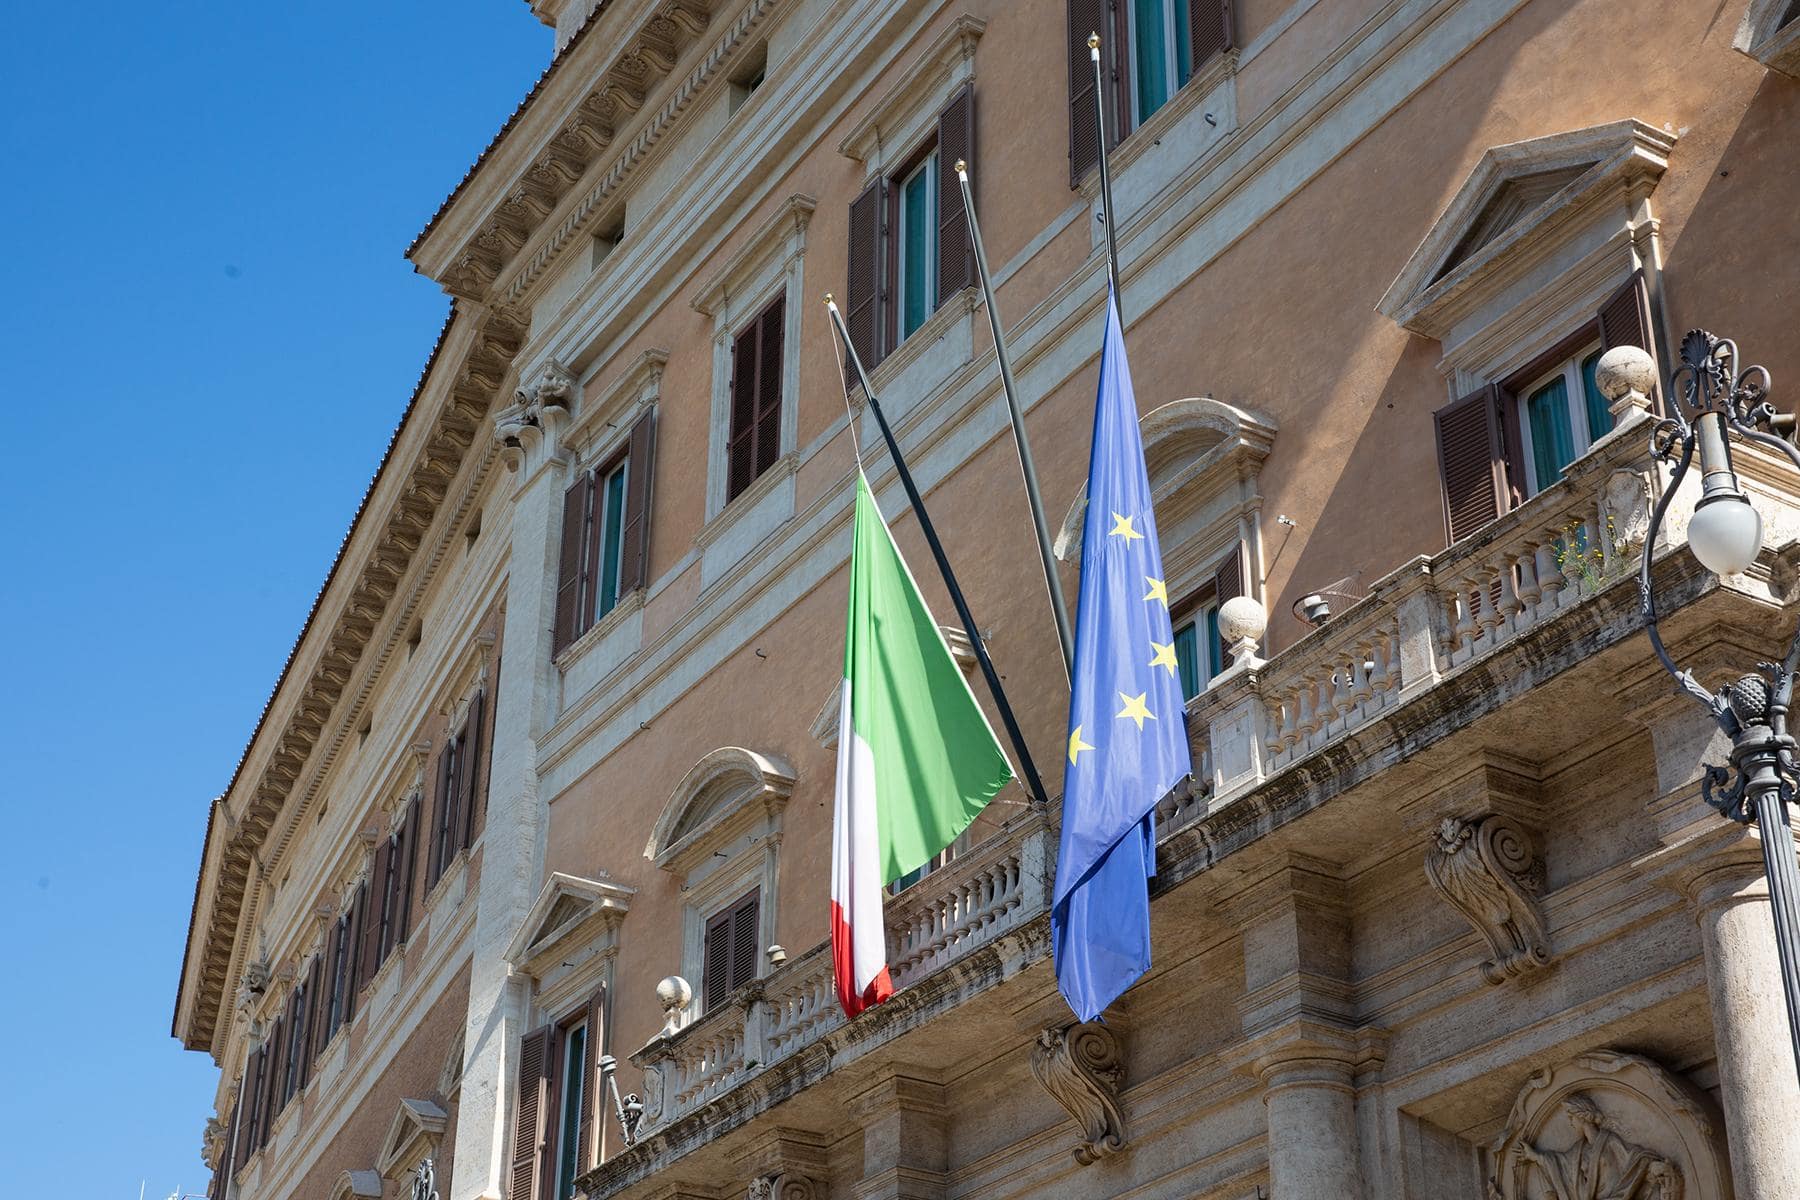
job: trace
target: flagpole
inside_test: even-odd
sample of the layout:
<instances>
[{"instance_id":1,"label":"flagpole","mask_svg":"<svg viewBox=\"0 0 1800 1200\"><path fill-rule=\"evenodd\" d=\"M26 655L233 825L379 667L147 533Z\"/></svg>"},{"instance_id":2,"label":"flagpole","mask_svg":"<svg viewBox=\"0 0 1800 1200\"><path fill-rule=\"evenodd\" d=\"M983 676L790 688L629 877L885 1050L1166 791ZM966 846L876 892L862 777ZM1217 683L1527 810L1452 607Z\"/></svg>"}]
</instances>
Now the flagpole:
<instances>
[{"instance_id":1,"label":"flagpole","mask_svg":"<svg viewBox=\"0 0 1800 1200\"><path fill-rule=\"evenodd\" d=\"M956 610L1001 717L1036 807L1047 808L1047 796L1001 682L907 465L833 299L828 294L825 301L833 324L845 348L896 468L901 483Z\"/></svg>"},{"instance_id":2,"label":"flagpole","mask_svg":"<svg viewBox=\"0 0 1800 1200\"><path fill-rule=\"evenodd\" d=\"M1098 161L1102 207L1107 244L1110 282L1115 301L1122 311L1121 281L1115 227L1108 147L1108 116L1101 60L1101 40L1097 32L1092 32L1088 40L1096 87Z\"/></svg>"},{"instance_id":3,"label":"flagpole","mask_svg":"<svg viewBox=\"0 0 1800 1200\"><path fill-rule=\"evenodd\" d=\"M1045 582L1054 616L1066 675L1072 679L1074 651L1070 619L1058 577L1036 471L1019 404L1009 353L996 303L989 266L978 224L966 162L959 160L954 164L964 200L974 254L984 296L985 305L996 350L1000 373L1036 535Z\"/></svg>"}]
</instances>

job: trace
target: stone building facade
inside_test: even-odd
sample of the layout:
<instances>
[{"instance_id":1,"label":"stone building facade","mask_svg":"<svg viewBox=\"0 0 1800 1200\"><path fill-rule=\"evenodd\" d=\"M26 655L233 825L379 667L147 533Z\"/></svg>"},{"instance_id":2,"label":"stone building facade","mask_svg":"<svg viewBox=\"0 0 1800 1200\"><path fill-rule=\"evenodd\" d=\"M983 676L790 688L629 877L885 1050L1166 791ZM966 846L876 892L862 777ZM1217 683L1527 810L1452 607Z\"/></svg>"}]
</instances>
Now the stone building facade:
<instances>
[{"instance_id":1,"label":"stone building facade","mask_svg":"<svg viewBox=\"0 0 1800 1200\"><path fill-rule=\"evenodd\" d=\"M1724 750L1705 713L1674 693L1642 636L1631 573L1667 479L1647 443L1683 330L1713 328L1785 381L1798 373L1800 7L1783 0L1637 5L1621 0L533 0L555 40L551 64L408 252L454 298L449 320L232 782L211 810L173 1031L222 1067L205 1143L218 1198L403 1196L426 1158L445 1200L962 1197L1451 1198L1800 1196L1800 1113L1756 838L1705 807L1699 781ZM1055 989L1047 932L1067 698L951 163L966 159L1071 598L1105 286L1086 37L1104 33L1124 316L1199 767L1160 807L1154 970L1096 1024L1075 1026ZM1047 812L1012 788L949 856L887 901L895 999L847 1023L831 994L825 893L855 436L878 445L865 396L845 395L823 295L840 299L1054 796ZM1654 574L1671 649L1711 684L1780 654L1800 555L1799 483L1780 459L1746 449L1738 462L1770 532L1750 572L1718 580L1684 551L1688 502L1678 495ZM868 455L872 486L916 568L929 562L889 463ZM642 1110L629 1145L601 1076L605 1061ZM1217 617L1239 595L1267 613L1261 634Z\"/></svg>"}]
</instances>

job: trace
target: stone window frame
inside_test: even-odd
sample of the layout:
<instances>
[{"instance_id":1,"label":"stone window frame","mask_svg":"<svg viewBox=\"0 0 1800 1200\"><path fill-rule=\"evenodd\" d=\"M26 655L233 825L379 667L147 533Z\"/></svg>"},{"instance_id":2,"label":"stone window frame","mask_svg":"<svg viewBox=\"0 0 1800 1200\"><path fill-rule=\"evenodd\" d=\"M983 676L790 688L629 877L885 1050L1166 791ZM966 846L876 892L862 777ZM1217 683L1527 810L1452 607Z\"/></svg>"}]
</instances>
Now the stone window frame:
<instances>
[{"instance_id":1,"label":"stone window frame","mask_svg":"<svg viewBox=\"0 0 1800 1200\"><path fill-rule=\"evenodd\" d=\"M1800 15L1784 22L1782 18L1793 0L1751 0L1745 10L1732 42L1734 49L1756 60L1768 68L1800 80Z\"/></svg>"},{"instance_id":2,"label":"stone window frame","mask_svg":"<svg viewBox=\"0 0 1800 1200\"><path fill-rule=\"evenodd\" d=\"M1660 228L1649 199L1666 168L1678 135L1634 118L1489 147L1376 306L1379 311L1410 332L1441 342L1446 401L1455 401L1490 383L1509 379L1569 337L1641 270L1658 324L1662 310ZM1545 171L1582 168L1554 194L1522 213L1460 259L1452 260L1510 182ZM1657 341L1667 347L1666 329L1656 328Z\"/></svg>"},{"instance_id":3,"label":"stone window frame","mask_svg":"<svg viewBox=\"0 0 1800 1200\"><path fill-rule=\"evenodd\" d=\"M771 492L773 480L791 477L796 466L801 328L804 302L804 259L807 229L818 201L798 192L786 198L690 302L696 311L713 319L713 365L707 450L706 523L712 527L725 513L742 514ZM733 340L743 328L777 298L786 297L783 326L782 410L778 456L774 465L727 503L727 451L730 434Z\"/></svg>"},{"instance_id":4,"label":"stone window frame","mask_svg":"<svg viewBox=\"0 0 1800 1200\"><path fill-rule=\"evenodd\" d=\"M760 889L757 942L764 949L776 942L782 817L797 780L793 768L784 758L730 745L712 751L695 763L667 801L643 854L679 881L683 903L680 975L696 986L686 1019L699 1012L706 924L719 910L754 889ZM756 976L767 975L770 964L759 955Z\"/></svg>"}]
</instances>

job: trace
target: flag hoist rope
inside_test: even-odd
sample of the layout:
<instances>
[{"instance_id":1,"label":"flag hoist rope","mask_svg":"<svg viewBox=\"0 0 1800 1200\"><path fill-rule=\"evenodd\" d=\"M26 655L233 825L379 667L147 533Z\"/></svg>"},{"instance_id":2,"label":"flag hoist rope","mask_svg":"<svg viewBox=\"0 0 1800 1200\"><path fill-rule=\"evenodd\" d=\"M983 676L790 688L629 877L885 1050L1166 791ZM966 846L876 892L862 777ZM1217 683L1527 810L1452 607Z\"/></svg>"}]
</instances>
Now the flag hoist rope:
<instances>
[{"instance_id":1,"label":"flag hoist rope","mask_svg":"<svg viewBox=\"0 0 1800 1200\"><path fill-rule=\"evenodd\" d=\"M1112 196L1108 144L1108 114L1101 59L1101 40L1097 32L1091 32L1088 41L1093 68L1096 90L1098 161L1103 218L1107 244L1109 273L1112 292L1120 312L1120 322L1123 327L1123 302Z\"/></svg>"},{"instance_id":2,"label":"flag hoist rope","mask_svg":"<svg viewBox=\"0 0 1800 1200\"><path fill-rule=\"evenodd\" d=\"M1018 761L1019 769L1037 808L1047 807L1047 796L1012 709L977 626L909 470L834 300L827 294L825 302L828 312L896 467L897 473L995 702Z\"/></svg>"},{"instance_id":3,"label":"flag hoist rope","mask_svg":"<svg viewBox=\"0 0 1800 1200\"><path fill-rule=\"evenodd\" d=\"M999 369L1034 526L1046 586L1055 620L1066 677L1072 677L1074 650L1071 622L1057 573L1055 559L1044 511L1034 460L1031 453L1017 394L1010 358L996 303L989 266L979 228L966 163L959 159L954 165L961 187L973 250L996 351Z\"/></svg>"}]
</instances>

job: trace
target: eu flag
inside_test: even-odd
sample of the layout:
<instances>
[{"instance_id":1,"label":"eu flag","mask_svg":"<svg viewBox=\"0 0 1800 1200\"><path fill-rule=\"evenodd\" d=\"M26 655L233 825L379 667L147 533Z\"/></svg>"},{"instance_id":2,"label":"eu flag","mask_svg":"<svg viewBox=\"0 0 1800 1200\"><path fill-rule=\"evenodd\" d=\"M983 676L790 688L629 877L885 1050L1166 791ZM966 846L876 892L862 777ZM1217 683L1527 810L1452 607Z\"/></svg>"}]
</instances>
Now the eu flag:
<instances>
[{"instance_id":1,"label":"eu flag","mask_svg":"<svg viewBox=\"0 0 1800 1200\"><path fill-rule=\"evenodd\" d=\"M1109 291L1085 511L1060 848L1052 915L1053 949L1059 988L1078 1018L1091 1021L1145 972L1151 961L1148 879L1154 872L1154 807L1191 770L1183 698L1136 406L1115 299Z\"/></svg>"}]
</instances>

